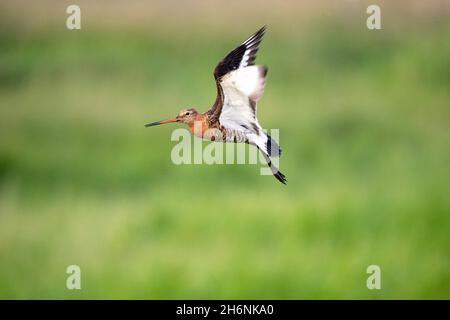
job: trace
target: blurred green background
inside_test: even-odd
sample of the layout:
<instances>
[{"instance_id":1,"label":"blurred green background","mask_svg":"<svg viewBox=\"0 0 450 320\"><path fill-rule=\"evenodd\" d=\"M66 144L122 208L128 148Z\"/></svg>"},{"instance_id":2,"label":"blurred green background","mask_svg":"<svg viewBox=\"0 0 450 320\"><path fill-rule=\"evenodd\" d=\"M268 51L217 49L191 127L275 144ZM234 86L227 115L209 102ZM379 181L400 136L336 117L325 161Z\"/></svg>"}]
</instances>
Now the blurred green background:
<instances>
[{"instance_id":1,"label":"blurred green background","mask_svg":"<svg viewBox=\"0 0 450 320\"><path fill-rule=\"evenodd\" d=\"M311 1L256 2L220 1L152 2L78 1L82 14L82 30L70 31L65 28L67 1L2 1L0 13L0 298L134 298L165 299L254 298L299 299L304 298L373 299L450 298L450 200L449 196L450 132L450 15L448 1L326 1L318 5ZM269 27L256 62L270 66L264 98L259 102L259 119L264 128L279 128L283 154L280 165L289 182L285 187L271 177L259 175L260 165L174 165L170 159L172 130L179 125L145 129L142 124L171 116L188 105L206 111L216 98L212 70L223 56L265 23ZM382 30L372 32L366 28L366 6L375 3L382 7ZM72 264L81 266L82 290L66 290L66 267ZM374 263L382 268L381 290L366 289L366 267Z\"/></svg>"}]
</instances>

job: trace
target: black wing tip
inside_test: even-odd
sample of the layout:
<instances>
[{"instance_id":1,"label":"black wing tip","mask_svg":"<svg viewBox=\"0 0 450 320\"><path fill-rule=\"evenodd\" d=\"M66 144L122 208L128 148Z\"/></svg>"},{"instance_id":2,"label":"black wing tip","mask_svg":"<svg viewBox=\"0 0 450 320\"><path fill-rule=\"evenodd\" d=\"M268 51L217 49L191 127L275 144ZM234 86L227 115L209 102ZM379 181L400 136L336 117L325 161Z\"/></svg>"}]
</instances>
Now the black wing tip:
<instances>
[{"instance_id":1,"label":"black wing tip","mask_svg":"<svg viewBox=\"0 0 450 320\"><path fill-rule=\"evenodd\" d=\"M266 24L264 25L259 29L255 32L255 35L260 33L263 34L265 33L267 29L267 25Z\"/></svg>"},{"instance_id":2,"label":"black wing tip","mask_svg":"<svg viewBox=\"0 0 450 320\"><path fill-rule=\"evenodd\" d=\"M265 25L258 30L249 37L242 43L240 45L230 52L219 63L214 70L214 76L216 80L220 78L229 72L235 70L240 67L241 62L244 55L247 50L249 50L248 57L245 66L254 65L254 64L259 47L265 33L267 26Z\"/></svg>"},{"instance_id":3,"label":"black wing tip","mask_svg":"<svg viewBox=\"0 0 450 320\"><path fill-rule=\"evenodd\" d=\"M256 47L255 50L257 50L257 48L262 40L263 36L264 36L267 29L267 26L265 25L251 35L243 44L244 44L249 47Z\"/></svg>"},{"instance_id":4,"label":"black wing tip","mask_svg":"<svg viewBox=\"0 0 450 320\"><path fill-rule=\"evenodd\" d=\"M266 31L267 29L267 25L263 25L255 34L259 34L263 35Z\"/></svg>"}]
</instances>

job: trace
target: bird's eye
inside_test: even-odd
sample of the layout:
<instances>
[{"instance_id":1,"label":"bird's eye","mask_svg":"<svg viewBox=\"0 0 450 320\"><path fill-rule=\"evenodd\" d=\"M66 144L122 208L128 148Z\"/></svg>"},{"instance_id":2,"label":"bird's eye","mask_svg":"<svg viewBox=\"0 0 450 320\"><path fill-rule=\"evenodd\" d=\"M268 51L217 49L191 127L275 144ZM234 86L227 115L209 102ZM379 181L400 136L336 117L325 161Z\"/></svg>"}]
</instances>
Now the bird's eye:
<instances>
[{"instance_id":1,"label":"bird's eye","mask_svg":"<svg viewBox=\"0 0 450 320\"><path fill-rule=\"evenodd\" d=\"M190 112L187 112L186 115L190 115Z\"/></svg>"}]
</instances>

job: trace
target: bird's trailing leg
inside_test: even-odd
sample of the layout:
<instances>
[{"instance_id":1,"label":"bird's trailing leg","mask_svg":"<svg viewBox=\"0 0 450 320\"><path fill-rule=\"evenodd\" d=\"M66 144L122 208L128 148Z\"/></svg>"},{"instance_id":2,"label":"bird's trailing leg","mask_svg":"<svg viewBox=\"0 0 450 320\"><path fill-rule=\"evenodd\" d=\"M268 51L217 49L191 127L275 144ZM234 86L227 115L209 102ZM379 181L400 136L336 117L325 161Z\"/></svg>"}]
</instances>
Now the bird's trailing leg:
<instances>
[{"instance_id":1,"label":"bird's trailing leg","mask_svg":"<svg viewBox=\"0 0 450 320\"><path fill-rule=\"evenodd\" d=\"M261 150L260 150L264 157L272 173L277 180L286 185L287 181L286 177L285 176L272 162L269 156ZM258 148L259 150L259 147Z\"/></svg>"}]
</instances>

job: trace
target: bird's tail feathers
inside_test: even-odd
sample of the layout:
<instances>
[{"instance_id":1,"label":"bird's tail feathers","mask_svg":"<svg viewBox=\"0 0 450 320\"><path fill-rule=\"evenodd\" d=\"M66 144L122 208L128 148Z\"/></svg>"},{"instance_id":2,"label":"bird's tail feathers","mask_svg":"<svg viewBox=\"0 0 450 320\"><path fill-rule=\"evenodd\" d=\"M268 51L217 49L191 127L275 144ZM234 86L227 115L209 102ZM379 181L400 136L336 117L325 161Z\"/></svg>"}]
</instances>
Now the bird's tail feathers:
<instances>
[{"instance_id":1,"label":"bird's tail feathers","mask_svg":"<svg viewBox=\"0 0 450 320\"><path fill-rule=\"evenodd\" d=\"M281 156L281 153L282 151L279 145L278 144L270 135L266 134L267 138L265 145L266 149L268 155L272 157L277 157Z\"/></svg>"}]
</instances>

